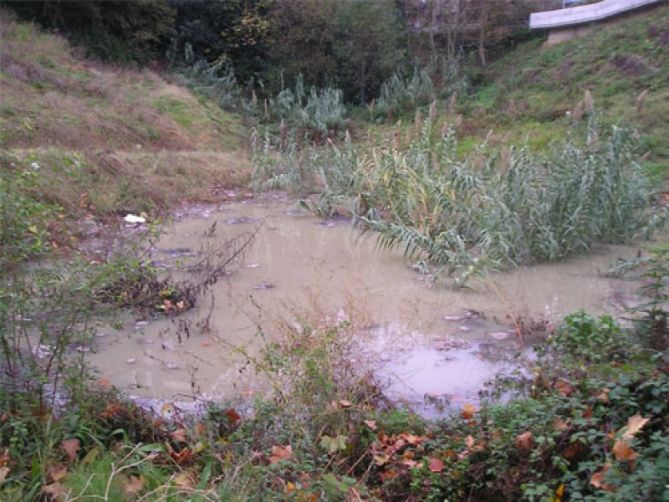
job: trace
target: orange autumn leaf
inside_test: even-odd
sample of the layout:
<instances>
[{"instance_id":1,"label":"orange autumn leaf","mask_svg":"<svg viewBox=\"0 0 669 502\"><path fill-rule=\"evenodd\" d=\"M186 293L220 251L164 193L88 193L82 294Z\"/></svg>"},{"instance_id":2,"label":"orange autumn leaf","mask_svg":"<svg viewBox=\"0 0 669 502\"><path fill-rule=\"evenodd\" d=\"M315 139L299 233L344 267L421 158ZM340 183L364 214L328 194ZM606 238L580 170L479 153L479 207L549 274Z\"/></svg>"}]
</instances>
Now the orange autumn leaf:
<instances>
[{"instance_id":1,"label":"orange autumn leaf","mask_svg":"<svg viewBox=\"0 0 669 502\"><path fill-rule=\"evenodd\" d=\"M628 423L624 430L622 435L623 439L632 439L645 425L649 420L648 418L644 418L637 414L628 419Z\"/></svg>"},{"instance_id":2,"label":"orange autumn leaf","mask_svg":"<svg viewBox=\"0 0 669 502\"><path fill-rule=\"evenodd\" d=\"M286 460L292 457L293 452L292 451L292 446L288 445L286 446L278 445L273 446L271 451L272 455L269 458L269 462L272 464L278 463L279 461Z\"/></svg>"},{"instance_id":3,"label":"orange autumn leaf","mask_svg":"<svg viewBox=\"0 0 669 502\"><path fill-rule=\"evenodd\" d=\"M610 464L605 464L600 470L593 474L590 480L590 484L596 488L601 489L608 492L615 492L616 490L615 486L604 481L606 474L610 468Z\"/></svg>"},{"instance_id":4,"label":"orange autumn leaf","mask_svg":"<svg viewBox=\"0 0 669 502\"><path fill-rule=\"evenodd\" d=\"M462 407L461 414L462 418L467 419L467 420L473 418L477 410L475 406L473 404L467 403Z\"/></svg>"},{"instance_id":5,"label":"orange autumn leaf","mask_svg":"<svg viewBox=\"0 0 669 502\"><path fill-rule=\"evenodd\" d=\"M620 461L633 461L637 457L636 453L627 442L623 440L618 440L614 445L612 451L616 459Z\"/></svg>"},{"instance_id":6,"label":"orange autumn leaf","mask_svg":"<svg viewBox=\"0 0 669 502\"><path fill-rule=\"evenodd\" d=\"M524 451L529 451L533 448L534 440L533 434L531 431L527 431L515 437L515 444L518 449Z\"/></svg>"},{"instance_id":7,"label":"orange autumn leaf","mask_svg":"<svg viewBox=\"0 0 669 502\"><path fill-rule=\"evenodd\" d=\"M60 447L66 454L70 462L72 462L76 459L77 453L80 448L80 443L79 439L74 438L70 439L62 440Z\"/></svg>"},{"instance_id":8,"label":"orange autumn leaf","mask_svg":"<svg viewBox=\"0 0 669 502\"><path fill-rule=\"evenodd\" d=\"M433 457L429 457L428 460L428 467L431 472L437 473L443 471L444 467L444 465L443 461L437 458Z\"/></svg>"},{"instance_id":9,"label":"orange autumn leaf","mask_svg":"<svg viewBox=\"0 0 669 502\"><path fill-rule=\"evenodd\" d=\"M565 381L564 380L560 380L556 383L555 387L556 387L558 391L558 394L563 397L567 397L573 393L573 389L571 385Z\"/></svg>"},{"instance_id":10,"label":"orange autumn leaf","mask_svg":"<svg viewBox=\"0 0 669 502\"><path fill-rule=\"evenodd\" d=\"M563 498L565 491L565 484L563 483L558 486L558 487L555 491L555 493L553 498L551 502L561 502Z\"/></svg>"}]
</instances>

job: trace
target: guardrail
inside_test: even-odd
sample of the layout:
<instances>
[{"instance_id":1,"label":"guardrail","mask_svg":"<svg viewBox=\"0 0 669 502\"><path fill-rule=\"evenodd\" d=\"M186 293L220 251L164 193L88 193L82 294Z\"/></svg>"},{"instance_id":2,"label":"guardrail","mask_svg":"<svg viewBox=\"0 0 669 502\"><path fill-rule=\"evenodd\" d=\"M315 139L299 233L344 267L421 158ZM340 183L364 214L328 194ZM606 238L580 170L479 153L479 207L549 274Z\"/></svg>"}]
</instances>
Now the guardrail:
<instances>
[{"instance_id":1,"label":"guardrail","mask_svg":"<svg viewBox=\"0 0 669 502\"><path fill-rule=\"evenodd\" d=\"M529 25L530 29L542 29L566 27L598 21L632 10L649 5L663 2L667 0L604 0L597 3L556 10L533 13L530 16Z\"/></svg>"}]
</instances>

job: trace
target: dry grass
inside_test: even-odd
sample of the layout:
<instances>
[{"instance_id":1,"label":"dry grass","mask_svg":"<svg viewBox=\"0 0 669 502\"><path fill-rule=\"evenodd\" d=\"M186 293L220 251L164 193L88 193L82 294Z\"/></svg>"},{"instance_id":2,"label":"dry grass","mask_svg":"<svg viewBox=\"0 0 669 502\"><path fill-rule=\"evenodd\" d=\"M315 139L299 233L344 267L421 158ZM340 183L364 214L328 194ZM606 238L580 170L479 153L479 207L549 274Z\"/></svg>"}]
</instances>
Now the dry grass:
<instances>
[{"instance_id":1,"label":"dry grass","mask_svg":"<svg viewBox=\"0 0 669 502\"><path fill-rule=\"evenodd\" d=\"M52 203L62 208L65 222L91 217L104 221L115 215L130 211L159 213L186 201L213 201L220 198L221 189L243 186L249 183L250 172L245 129L236 115L229 114L177 84L168 81L155 71L116 67L85 59L61 37L43 32L34 25L15 21L8 13L0 10L0 141L4 155L0 155L0 170L17 168L30 169L35 161L39 166L39 187L30 195L37 200Z\"/></svg>"}]
</instances>

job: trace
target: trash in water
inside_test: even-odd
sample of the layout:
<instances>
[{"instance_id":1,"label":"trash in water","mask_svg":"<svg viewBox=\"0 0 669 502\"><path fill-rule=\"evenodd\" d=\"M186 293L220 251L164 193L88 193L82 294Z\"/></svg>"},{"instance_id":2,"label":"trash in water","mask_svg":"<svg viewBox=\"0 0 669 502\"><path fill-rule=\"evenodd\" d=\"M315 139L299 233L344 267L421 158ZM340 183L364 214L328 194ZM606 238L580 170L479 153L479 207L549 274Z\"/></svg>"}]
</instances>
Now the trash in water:
<instances>
[{"instance_id":1,"label":"trash in water","mask_svg":"<svg viewBox=\"0 0 669 502\"><path fill-rule=\"evenodd\" d=\"M265 281L261 281L261 282L253 286L253 289L257 290L261 290L270 289L274 288L275 286L273 283Z\"/></svg>"}]
</instances>

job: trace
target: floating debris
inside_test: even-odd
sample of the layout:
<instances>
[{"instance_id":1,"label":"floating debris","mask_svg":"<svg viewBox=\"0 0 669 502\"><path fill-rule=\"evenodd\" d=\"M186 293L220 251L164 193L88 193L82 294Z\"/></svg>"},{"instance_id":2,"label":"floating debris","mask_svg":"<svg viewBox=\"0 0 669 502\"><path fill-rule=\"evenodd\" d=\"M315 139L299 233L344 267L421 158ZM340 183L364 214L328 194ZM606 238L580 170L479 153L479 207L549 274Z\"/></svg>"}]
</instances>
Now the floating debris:
<instances>
[{"instance_id":1,"label":"floating debris","mask_svg":"<svg viewBox=\"0 0 669 502\"><path fill-rule=\"evenodd\" d=\"M254 291L255 290L261 290L272 289L276 287L273 283L265 281L261 281L261 282L253 286Z\"/></svg>"},{"instance_id":2,"label":"floating debris","mask_svg":"<svg viewBox=\"0 0 669 502\"><path fill-rule=\"evenodd\" d=\"M232 225L253 224L257 223L261 221L259 218L255 218L247 216L241 216L229 218L224 221L228 224Z\"/></svg>"},{"instance_id":3,"label":"floating debris","mask_svg":"<svg viewBox=\"0 0 669 502\"><path fill-rule=\"evenodd\" d=\"M134 358L130 358L126 360L126 363L129 364L134 364L136 363L136 359Z\"/></svg>"},{"instance_id":4,"label":"floating debris","mask_svg":"<svg viewBox=\"0 0 669 502\"><path fill-rule=\"evenodd\" d=\"M508 338L511 334L510 332L504 331L497 331L499 332L494 332L489 334L490 337L497 340L503 340Z\"/></svg>"},{"instance_id":5,"label":"floating debris","mask_svg":"<svg viewBox=\"0 0 669 502\"><path fill-rule=\"evenodd\" d=\"M245 268L250 269L256 269L260 267L260 265L256 263L251 263L253 264L247 264L245 267Z\"/></svg>"},{"instance_id":6,"label":"floating debris","mask_svg":"<svg viewBox=\"0 0 669 502\"><path fill-rule=\"evenodd\" d=\"M157 252L159 253L168 255L171 258L177 258L187 256L192 256L196 254L191 248L181 247L175 248L168 248L158 249Z\"/></svg>"}]
</instances>

